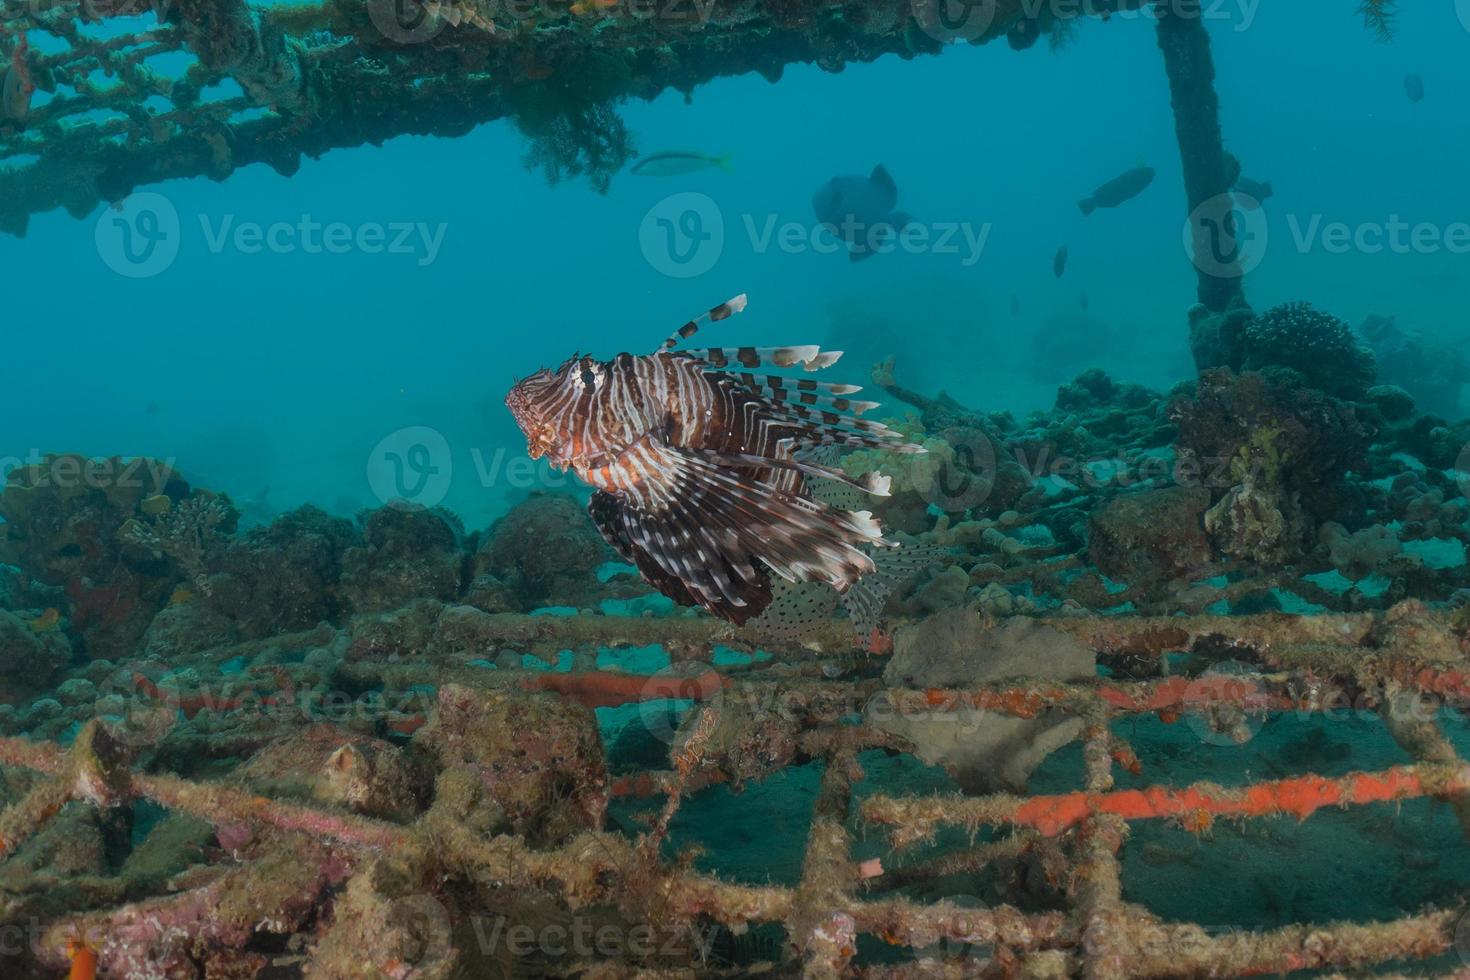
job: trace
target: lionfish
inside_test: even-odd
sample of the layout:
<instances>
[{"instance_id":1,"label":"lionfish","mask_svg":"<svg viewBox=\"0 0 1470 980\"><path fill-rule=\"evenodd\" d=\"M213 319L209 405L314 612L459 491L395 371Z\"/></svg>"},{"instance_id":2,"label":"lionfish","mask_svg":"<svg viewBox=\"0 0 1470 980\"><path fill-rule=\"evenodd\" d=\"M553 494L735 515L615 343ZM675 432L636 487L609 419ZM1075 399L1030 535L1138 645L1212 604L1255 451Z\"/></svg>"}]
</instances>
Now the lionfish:
<instances>
[{"instance_id":1,"label":"lionfish","mask_svg":"<svg viewBox=\"0 0 1470 980\"><path fill-rule=\"evenodd\" d=\"M514 384L505 401L527 439L530 456L571 471L594 488L589 514L610 546L654 587L681 605L698 606L734 624L743 624L772 605L773 585L823 583L843 594L859 632L887 591L866 594L852 586L866 576L886 584L891 578L878 554L894 547L870 512L827 503L814 490L824 486L854 495L888 496L891 478L875 472L854 477L835 467L835 453L847 447L924 452L882 424L858 418L879 403L849 399L860 387L751 372L764 367L823 370L842 355L813 346L675 349L707 323L722 321L746 308L743 294L684 324L651 355L620 354L605 362L578 353L554 370L544 369Z\"/></svg>"}]
</instances>

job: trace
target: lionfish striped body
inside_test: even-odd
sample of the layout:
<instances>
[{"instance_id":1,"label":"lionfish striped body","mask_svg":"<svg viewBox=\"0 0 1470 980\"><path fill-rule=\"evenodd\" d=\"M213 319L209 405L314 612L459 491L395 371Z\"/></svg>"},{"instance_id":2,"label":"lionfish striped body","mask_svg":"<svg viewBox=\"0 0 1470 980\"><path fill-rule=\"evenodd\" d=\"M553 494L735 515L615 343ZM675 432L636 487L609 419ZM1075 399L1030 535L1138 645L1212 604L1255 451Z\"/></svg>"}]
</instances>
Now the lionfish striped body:
<instances>
[{"instance_id":1,"label":"lionfish striped body","mask_svg":"<svg viewBox=\"0 0 1470 980\"><path fill-rule=\"evenodd\" d=\"M530 455L571 471L595 488L589 511L606 540L654 586L680 604L696 605L737 624L757 615L771 602L772 574L792 582L823 582L843 591L875 569L871 549L890 546L869 511L840 509L811 498L808 480L833 480L880 496L888 493L888 478L875 473L853 478L812 458L825 447L860 447L918 451L885 426L857 417L877 404L847 398L859 388L738 370L768 367L819 370L835 362L841 352L821 352L817 347L673 349L707 321L720 321L744 309L743 295L684 325L652 355L621 354L606 362L576 355L554 371L545 369L515 384L505 400L527 438Z\"/></svg>"}]
</instances>

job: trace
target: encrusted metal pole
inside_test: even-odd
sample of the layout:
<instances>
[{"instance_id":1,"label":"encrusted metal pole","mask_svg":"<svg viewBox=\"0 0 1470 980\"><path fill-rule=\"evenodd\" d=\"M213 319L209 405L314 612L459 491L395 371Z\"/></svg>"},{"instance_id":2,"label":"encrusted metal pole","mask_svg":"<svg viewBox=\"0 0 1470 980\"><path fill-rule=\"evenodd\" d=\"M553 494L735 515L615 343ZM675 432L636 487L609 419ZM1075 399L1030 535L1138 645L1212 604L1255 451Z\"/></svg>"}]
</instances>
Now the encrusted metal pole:
<instances>
[{"instance_id":1,"label":"encrusted metal pole","mask_svg":"<svg viewBox=\"0 0 1470 980\"><path fill-rule=\"evenodd\" d=\"M1236 165L1224 150L1210 41L1200 0L1159 0L1155 7L1158 39L1166 67L1189 208L1194 260L1198 276L1198 300L1211 311L1222 312L1244 303L1235 207L1229 193L1238 175Z\"/></svg>"}]
</instances>

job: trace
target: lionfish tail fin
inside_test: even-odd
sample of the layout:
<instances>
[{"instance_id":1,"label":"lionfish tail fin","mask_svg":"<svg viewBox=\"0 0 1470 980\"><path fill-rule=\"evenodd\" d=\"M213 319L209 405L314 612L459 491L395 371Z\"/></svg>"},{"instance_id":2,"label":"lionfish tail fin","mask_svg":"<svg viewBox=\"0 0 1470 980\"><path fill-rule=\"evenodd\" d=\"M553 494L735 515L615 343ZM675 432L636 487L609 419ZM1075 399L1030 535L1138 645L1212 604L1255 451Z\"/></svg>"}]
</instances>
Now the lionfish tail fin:
<instances>
[{"instance_id":1,"label":"lionfish tail fin","mask_svg":"<svg viewBox=\"0 0 1470 980\"><path fill-rule=\"evenodd\" d=\"M744 310L747 304L747 294L741 294L713 308L684 324L664 341L659 350L670 351L681 342L695 335L704 324L718 322Z\"/></svg>"}]
</instances>

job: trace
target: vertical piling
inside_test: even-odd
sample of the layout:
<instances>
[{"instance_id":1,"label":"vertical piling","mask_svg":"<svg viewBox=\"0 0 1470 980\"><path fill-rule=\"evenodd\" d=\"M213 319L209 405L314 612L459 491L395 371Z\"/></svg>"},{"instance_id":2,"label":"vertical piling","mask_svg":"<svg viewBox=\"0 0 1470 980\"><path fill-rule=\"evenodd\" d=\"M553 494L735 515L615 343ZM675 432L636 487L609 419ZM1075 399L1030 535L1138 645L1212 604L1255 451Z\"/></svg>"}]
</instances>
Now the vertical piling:
<instances>
[{"instance_id":1,"label":"vertical piling","mask_svg":"<svg viewBox=\"0 0 1470 980\"><path fill-rule=\"evenodd\" d=\"M1188 201L1199 301L1211 311L1222 312L1245 302L1235 233L1236 215L1229 192L1237 175L1233 163L1224 150L1210 41L1200 0L1161 0L1156 4L1157 34L1166 69Z\"/></svg>"}]
</instances>

